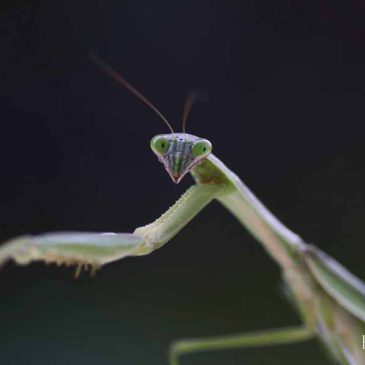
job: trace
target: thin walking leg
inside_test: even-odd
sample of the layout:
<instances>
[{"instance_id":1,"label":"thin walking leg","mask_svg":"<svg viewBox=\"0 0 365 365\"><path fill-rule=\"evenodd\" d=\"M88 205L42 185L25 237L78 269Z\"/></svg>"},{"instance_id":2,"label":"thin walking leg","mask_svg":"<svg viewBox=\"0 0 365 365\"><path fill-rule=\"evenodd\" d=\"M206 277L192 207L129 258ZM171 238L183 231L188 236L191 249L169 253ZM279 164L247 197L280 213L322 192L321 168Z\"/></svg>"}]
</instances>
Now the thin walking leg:
<instances>
[{"instance_id":1,"label":"thin walking leg","mask_svg":"<svg viewBox=\"0 0 365 365\"><path fill-rule=\"evenodd\" d=\"M287 327L289 328L276 329L224 336L204 338L178 340L171 345L170 350L170 365L179 365L179 360L180 356L196 352L211 351L230 349L237 349L287 344L304 341L310 339L314 336L314 332L310 328L304 327Z\"/></svg>"}]
</instances>

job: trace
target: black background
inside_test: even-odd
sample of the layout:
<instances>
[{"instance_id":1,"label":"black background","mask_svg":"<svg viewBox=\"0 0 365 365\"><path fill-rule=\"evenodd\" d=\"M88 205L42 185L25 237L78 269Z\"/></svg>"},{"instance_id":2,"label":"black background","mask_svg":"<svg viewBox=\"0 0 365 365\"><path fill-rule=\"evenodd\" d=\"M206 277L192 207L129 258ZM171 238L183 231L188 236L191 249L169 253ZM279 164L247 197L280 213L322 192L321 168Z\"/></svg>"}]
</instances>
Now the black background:
<instances>
[{"instance_id":1,"label":"black background","mask_svg":"<svg viewBox=\"0 0 365 365\"><path fill-rule=\"evenodd\" d=\"M118 70L166 114L174 127L180 129L183 102L190 89L203 90L207 96L206 102L195 105L188 126L188 132L211 140L215 154L236 172L271 210L293 230L330 253L361 277L365 278L364 255L364 203L365 177L364 156L365 6L359 1L338 2L326 1L129 1L3 1L0 6L0 167L0 237L2 241L21 234L65 230L108 231L130 231L157 218L193 182L189 176L175 186L149 149L151 136L168 131L156 115L92 64L87 57L89 50L96 50L101 58ZM290 325L299 321L280 291L279 271L262 249L223 208L214 202L164 248L149 256L129 259L106 266L96 277L73 280L73 270L34 264L23 269L9 264L0 273L0 350L2 362L10 364L164 364L168 343L174 338L222 334ZM183 364L324 364L327 360L314 340L307 344L275 348L195 355L185 359Z\"/></svg>"}]
</instances>

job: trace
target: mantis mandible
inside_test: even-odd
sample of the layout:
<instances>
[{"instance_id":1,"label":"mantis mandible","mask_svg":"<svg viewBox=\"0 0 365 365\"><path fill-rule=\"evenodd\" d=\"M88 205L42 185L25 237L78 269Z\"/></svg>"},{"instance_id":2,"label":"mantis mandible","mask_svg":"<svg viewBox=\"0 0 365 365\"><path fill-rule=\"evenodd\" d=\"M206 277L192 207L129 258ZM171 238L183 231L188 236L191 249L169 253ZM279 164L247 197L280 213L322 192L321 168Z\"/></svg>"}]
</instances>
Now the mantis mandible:
<instances>
[{"instance_id":1,"label":"mantis mandible","mask_svg":"<svg viewBox=\"0 0 365 365\"><path fill-rule=\"evenodd\" d=\"M236 175L221 161L211 153L212 145L208 140L186 133L186 122L195 97L188 97L184 110L182 133L175 133L167 120L156 107L112 68L93 55L92 59L100 68L138 97L161 117L172 133L154 136L151 141L152 150L176 184L190 171L196 183L185 192L175 204L153 223L138 228L132 233L99 233L71 232L49 233L33 236L23 236L12 239L0 247L0 265L12 258L18 264L24 265L34 261L40 261L77 266L76 276L83 269L89 268L93 271L106 264L128 256L146 255L162 247L207 205L213 200L217 200L237 218L264 247L271 257L279 266L291 300L295 304L303 323L299 328L292 327L220 337L191 339L175 341L170 347L169 356L170 365L178 365L181 356L195 352L286 344L309 340L315 337L320 338L337 363L349 365L364 365L363 335L365 331L365 284L340 264L316 247L307 243L281 223L255 196Z\"/></svg>"}]
</instances>

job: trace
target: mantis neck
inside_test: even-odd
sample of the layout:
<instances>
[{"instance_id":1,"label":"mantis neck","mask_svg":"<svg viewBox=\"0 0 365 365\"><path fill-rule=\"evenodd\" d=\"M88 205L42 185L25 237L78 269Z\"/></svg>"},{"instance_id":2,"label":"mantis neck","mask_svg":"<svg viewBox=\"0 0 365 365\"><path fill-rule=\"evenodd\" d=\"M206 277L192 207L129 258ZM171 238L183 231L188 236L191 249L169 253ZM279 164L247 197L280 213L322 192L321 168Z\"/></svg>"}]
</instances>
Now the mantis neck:
<instances>
[{"instance_id":1,"label":"mantis neck","mask_svg":"<svg viewBox=\"0 0 365 365\"><path fill-rule=\"evenodd\" d=\"M234 173L215 156L211 154L208 158L193 169L192 174L197 183L209 185L214 184L219 184L223 186L222 193L218 195L217 200L221 202L250 232L265 248L272 257L283 269L293 267L294 264L293 257L298 251L306 245L301 238L289 229L276 218L256 197L240 179L235 173Z\"/></svg>"}]
</instances>

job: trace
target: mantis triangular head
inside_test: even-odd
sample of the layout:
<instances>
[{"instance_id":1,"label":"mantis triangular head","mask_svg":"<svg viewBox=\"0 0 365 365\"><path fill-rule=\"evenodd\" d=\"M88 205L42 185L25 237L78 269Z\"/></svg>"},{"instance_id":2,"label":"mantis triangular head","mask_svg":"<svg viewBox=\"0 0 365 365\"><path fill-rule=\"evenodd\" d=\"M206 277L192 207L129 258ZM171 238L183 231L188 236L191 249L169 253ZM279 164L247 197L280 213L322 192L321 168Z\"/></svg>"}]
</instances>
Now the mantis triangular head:
<instances>
[{"instance_id":1,"label":"mantis triangular head","mask_svg":"<svg viewBox=\"0 0 365 365\"><path fill-rule=\"evenodd\" d=\"M174 182L179 183L186 174L196 165L206 158L213 148L209 141L187 133L172 133L170 134L163 134L153 137L151 141L151 148L165 168Z\"/></svg>"}]
</instances>

